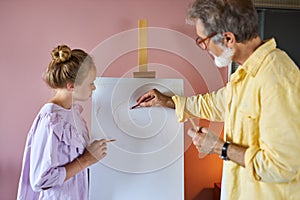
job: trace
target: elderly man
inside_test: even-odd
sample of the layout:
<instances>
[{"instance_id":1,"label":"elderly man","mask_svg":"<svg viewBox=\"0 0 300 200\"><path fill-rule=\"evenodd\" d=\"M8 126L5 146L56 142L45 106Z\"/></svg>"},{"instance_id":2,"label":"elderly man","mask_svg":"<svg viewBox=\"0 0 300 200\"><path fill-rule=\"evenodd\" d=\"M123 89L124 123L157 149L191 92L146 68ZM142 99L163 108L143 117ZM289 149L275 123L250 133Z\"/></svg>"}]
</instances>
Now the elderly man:
<instances>
[{"instance_id":1,"label":"elderly man","mask_svg":"<svg viewBox=\"0 0 300 200\"><path fill-rule=\"evenodd\" d=\"M192 117L204 118L213 121L224 122L224 140L220 138L210 130L206 128L189 129L188 134L193 138L193 142L200 153L217 154L225 161L223 171L221 199L234 200L249 199L270 199L274 200L293 199L299 199L300 195L300 115L300 72L296 65L285 52L277 48L274 38L262 42L258 34L258 18L257 13L251 0L196 0L188 12L188 20L194 23L198 35L196 42L200 48L207 51L212 55L217 66L225 66L234 61L240 65L226 86L212 93L190 97L176 96L167 96L154 89L141 96L138 100L139 106L162 106L175 108L179 121L183 122ZM149 96L154 97L149 101L145 101Z\"/></svg>"}]
</instances>

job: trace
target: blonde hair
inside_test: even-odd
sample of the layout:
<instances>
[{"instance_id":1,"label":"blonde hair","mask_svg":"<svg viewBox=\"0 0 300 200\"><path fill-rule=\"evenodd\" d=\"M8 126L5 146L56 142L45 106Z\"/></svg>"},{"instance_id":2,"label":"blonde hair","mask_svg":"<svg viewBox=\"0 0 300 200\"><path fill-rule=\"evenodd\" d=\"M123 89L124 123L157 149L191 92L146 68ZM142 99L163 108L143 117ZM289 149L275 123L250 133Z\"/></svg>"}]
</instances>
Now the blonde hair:
<instances>
[{"instance_id":1,"label":"blonde hair","mask_svg":"<svg viewBox=\"0 0 300 200\"><path fill-rule=\"evenodd\" d=\"M55 48L51 51L52 59L44 75L44 79L47 84L52 88L56 89L57 88L65 88L68 83L81 84L83 80L86 76L91 68L95 68L95 65L91 56L84 51L80 49L75 49L71 50L67 45L60 45Z\"/></svg>"}]
</instances>

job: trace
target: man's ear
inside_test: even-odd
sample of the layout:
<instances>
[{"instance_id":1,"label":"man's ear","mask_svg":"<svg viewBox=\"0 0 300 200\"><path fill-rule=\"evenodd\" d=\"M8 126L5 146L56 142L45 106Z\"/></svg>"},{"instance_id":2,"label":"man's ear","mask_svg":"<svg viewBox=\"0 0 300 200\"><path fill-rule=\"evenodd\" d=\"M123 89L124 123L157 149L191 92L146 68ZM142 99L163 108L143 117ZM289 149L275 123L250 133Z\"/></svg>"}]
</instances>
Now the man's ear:
<instances>
[{"instance_id":1,"label":"man's ear","mask_svg":"<svg viewBox=\"0 0 300 200\"><path fill-rule=\"evenodd\" d=\"M227 32L223 33L224 42L225 46L229 47L227 48L232 48L236 42L235 35L231 32Z\"/></svg>"},{"instance_id":2,"label":"man's ear","mask_svg":"<svg viewBox=\"0 0 300 200\"><path fill-rule=\"evenodd\" d=\"M74 89L74 83L69 83L71 82L67 83L66 88L68 89L66 90L73 91Z\"/></svg>"}]
</instances>

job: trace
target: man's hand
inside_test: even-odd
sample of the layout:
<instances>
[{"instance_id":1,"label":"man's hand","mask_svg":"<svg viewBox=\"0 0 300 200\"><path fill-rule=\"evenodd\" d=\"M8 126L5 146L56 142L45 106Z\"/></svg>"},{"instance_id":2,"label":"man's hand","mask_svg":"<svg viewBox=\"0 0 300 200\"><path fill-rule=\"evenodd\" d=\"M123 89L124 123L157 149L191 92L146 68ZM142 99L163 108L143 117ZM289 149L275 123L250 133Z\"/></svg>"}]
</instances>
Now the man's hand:
<instances>
[{"instance_id":1,"label":"man's hand","mask_svg":"<svg viewBox=\"0 0 300 200\"><path fill-rule=\"evenodd\" d=\"M196 147L200 154L201 153L202 155L213 154L221 154L222 147L224 143L224 141L217 136L214 132L206 128L201 128L197 127L197 130L194 130L194 128L189 129L187 133L192 139L193 143Z\"/></svg>"},{"instance_id":2,"label":"man's hand","mask_svg":"<svg viewBox=\"0 0 300 200\"><path fill-rule=\"evenodd\" d=\"M137 99L137 104L142 107L160 106L172 108L174 109L175 107L175 105L171 97L161 93L161 92L156 89L152 89Z\"/></svg>"}]
</instances>

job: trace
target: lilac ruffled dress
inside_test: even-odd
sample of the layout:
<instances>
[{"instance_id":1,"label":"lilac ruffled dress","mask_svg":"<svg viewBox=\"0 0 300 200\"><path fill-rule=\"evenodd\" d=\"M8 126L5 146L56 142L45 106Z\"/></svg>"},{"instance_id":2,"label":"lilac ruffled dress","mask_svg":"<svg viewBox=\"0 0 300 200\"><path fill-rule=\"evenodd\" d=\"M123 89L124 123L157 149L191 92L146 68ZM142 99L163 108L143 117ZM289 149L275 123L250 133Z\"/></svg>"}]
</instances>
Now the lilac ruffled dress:
<instances>
[{"instance_id":1,"label":"lilac ruffled dress","mask_svg":"<svg viewBox=\"0 0 300 200\"><path fill-rule=\"evenodd\" d=\"M27 138L23 159L22 168L19 184L17 200L34 200L38 199L47 200L84 200L88 199L88 174L87 169L83 170L65 182L66 172L64 165L71 162L82 154L89 141L88 129L87 129L85 120L81 117L82 107L78 105L73 105L71 109L65 109L53 103L47 103L42 108L34 121Z\"/></svg>"}]
</instances>

